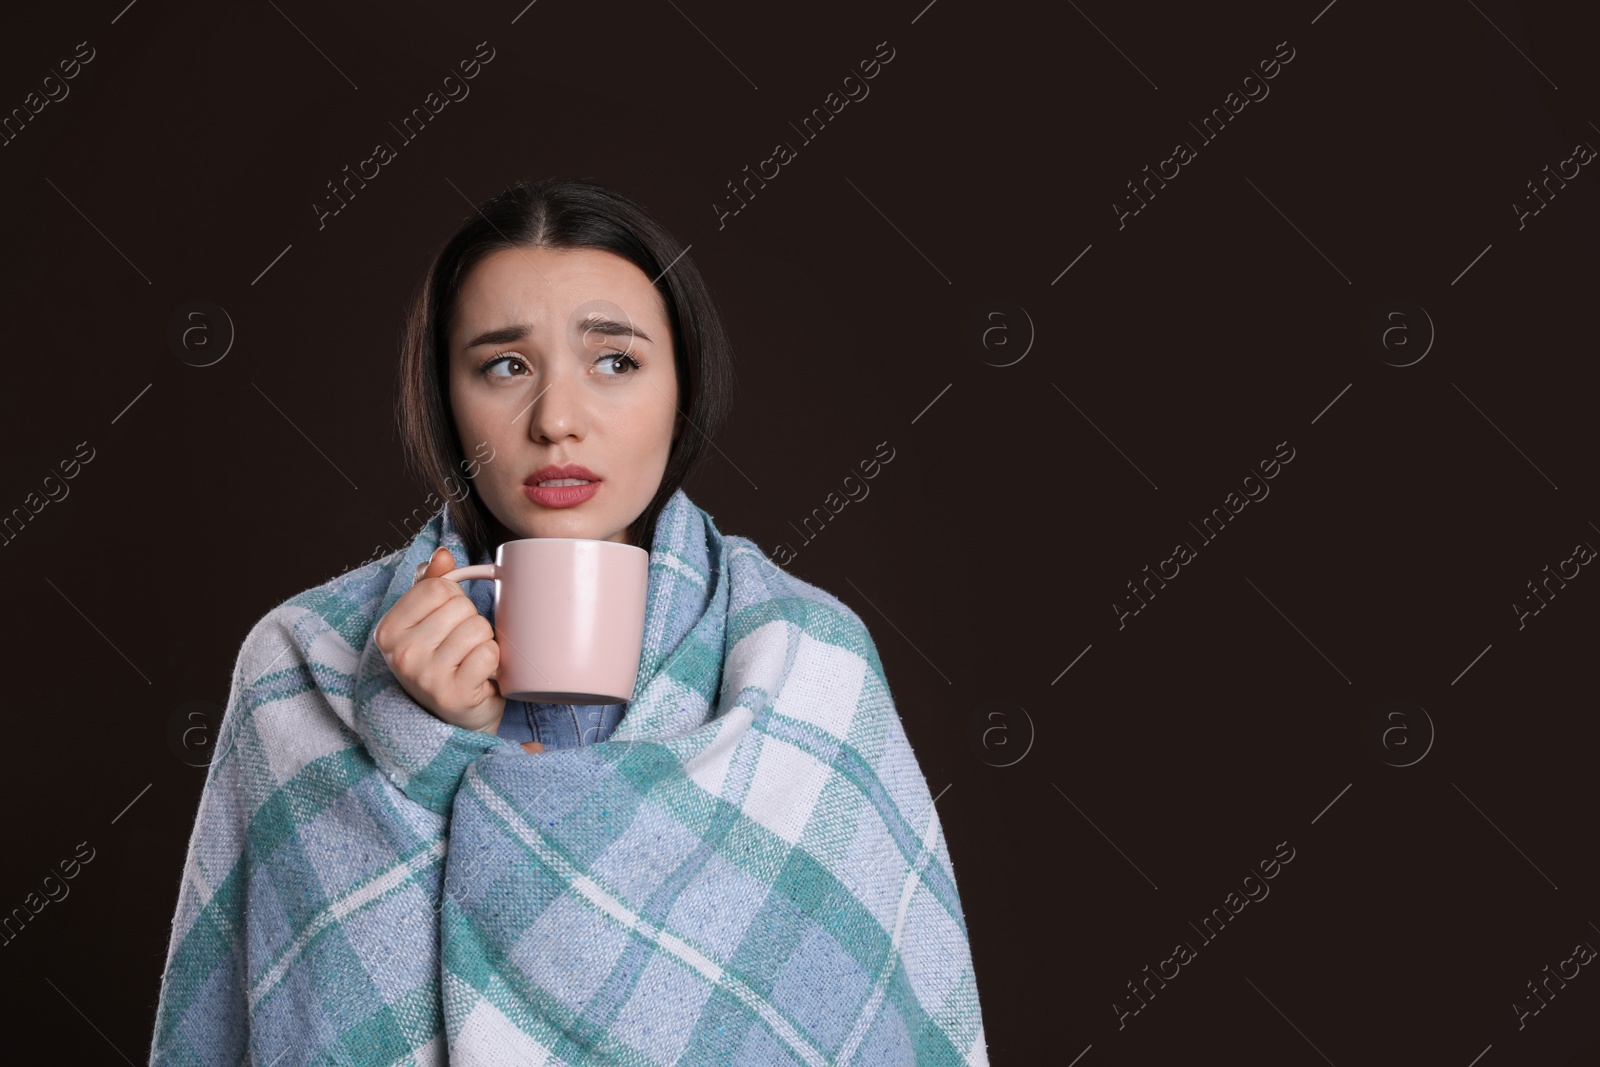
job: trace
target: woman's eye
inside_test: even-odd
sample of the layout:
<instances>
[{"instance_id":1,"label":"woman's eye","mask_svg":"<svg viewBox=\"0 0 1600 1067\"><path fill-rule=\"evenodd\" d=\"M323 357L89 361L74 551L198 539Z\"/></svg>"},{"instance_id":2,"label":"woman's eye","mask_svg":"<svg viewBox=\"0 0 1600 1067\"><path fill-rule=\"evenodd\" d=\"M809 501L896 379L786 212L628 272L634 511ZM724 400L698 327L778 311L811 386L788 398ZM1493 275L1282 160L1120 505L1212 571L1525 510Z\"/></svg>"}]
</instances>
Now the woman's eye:
<instances>
[{"instance_id":1,"label":"woman's eye","mask_svg":"<svg viewBox=\"0 0 1600 1067\"><path fill-rule=\"evenodd\" d=\"M527 366L520 356L513 354L504 354L492 358L480 368L480 373L486 376L508 377L513 375L492 373L491 369L502 363L508 364L515 363L521 366L526 370Z\"/></svg>"},{"instance_id":2,"label":"woman's eye","mask_svg":"<svg viewBox=\"0 0 1600 1067\"><path fill-rule=\"evenodd\" d=\"M479 373L488 377L511 377L531 372L529 366L521 356L514 353L506 353L493 357L483 364ZM622 352L609 352L596 359L593 365L602 368L610 368L602 371L602 376L615 377L627 376L640 369L642 365L632 355ZM503 364L508 368L504 374L495 369ZM521 371L512 372L509 367L514 364Z\"/></svg>"},{"instance_id":3,"label":"woman's eye","mask_svg":"<svg viewBox=\"0 0 1600 1067\"><path fill-rule=\"evenodd\" d=\"M613 368L613 372L602 376L627 376L640 369L641 364L632 356L626 353L618 352L611 352L602 356L595 362L596 366ZM630 366L631 370L623 369Z\"/></svg>"}]
</instances>

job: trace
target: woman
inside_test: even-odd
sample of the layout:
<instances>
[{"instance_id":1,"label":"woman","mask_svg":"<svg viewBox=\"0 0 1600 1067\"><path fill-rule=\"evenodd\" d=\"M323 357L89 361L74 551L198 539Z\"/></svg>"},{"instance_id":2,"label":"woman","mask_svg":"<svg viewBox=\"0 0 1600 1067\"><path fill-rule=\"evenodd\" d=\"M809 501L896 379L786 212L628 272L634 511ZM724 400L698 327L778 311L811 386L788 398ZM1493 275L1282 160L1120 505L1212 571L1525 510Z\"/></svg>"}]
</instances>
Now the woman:
<instances>
[{"instance_id":1,"label":"woman","mask_svg":"<svg viewBox=\"0 0 1600 1067\"><path fill-rule=\"evenodd\" d=\"M650 252L672 247L661 226L625 199L595 187L569 183L546 192L544 208L524 186L493 202L446 247L433 274L459 280L453 292L440 285L417 304L400 371L401 418L409 457L425 479L439 483L463 460L462 442L491 457L472 478L478 492L451 510L475 559L488 556L490 543L529 537L578 537L650 545L654 521L726 417L732 370L730 349L705 286L691 264L677 263L664 279L671 306L643 271L659 274ZM510 716L491 679L498 655L490 618L449 582L421 582L391 609L375 638L403 687L424 707L457 726L517 739L528 749L603 741L620 718L623 706L513 705ZM431 558L422 579L437 577L456 566L442 547ZM679 379L698 384L688 415L679 410ZM686 417L696 429L680 448ZM575 480L594 484L593 490L560 484Z\"/></svg>"},{"instance_id":2,"label":"woman","mask_svg":"<svg viewBox=\"0 0 1600 1067\"><path fill-rule=\"evenodd\" d=\"M403 551L295 596L261 619L244 642L188 852L157 1013L151 1063L570 1064L987 1064L965 921L937 811L895 711L872 638L848 606L771 564L752 541L720 532L680 485L727 412L730 351L707 290L679 245L635 203L589 182L518 183L483 206L437 256L411 313L401 366L400 417L410 459L440 488L461 468L475 491L449 500ZM439 578L508 539L557 536L613 540L651 548L644 641L633 699L605 709L523 705L499 695L491 590Z\"/></svg>"}]
</instances>

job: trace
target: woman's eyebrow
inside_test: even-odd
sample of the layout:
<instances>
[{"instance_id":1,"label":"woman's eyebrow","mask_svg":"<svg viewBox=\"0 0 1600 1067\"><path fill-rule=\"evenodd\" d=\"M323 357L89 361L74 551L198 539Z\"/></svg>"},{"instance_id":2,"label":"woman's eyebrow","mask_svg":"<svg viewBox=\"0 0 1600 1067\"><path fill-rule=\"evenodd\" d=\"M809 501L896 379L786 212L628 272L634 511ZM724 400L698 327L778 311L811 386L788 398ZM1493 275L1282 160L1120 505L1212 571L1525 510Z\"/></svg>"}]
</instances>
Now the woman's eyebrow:
<instances>
[{"instance_id":1,"label":"woman's eyebrow","mask_svg":"<svg viewBox=\"0 0 1600 1067\"><path fill-rule=\"evenodd\" d=\"M518 323L482 332L466 344L465 350L482 345L498 345L525 340L532 332L531 324ZM608 336L635 336L653 344L653 339L636 326L607 318L596 317L584 321L584 333L593 332Z\"/></svg>"},{"instance_id":2,"label":"woman's eyebrow","mask_svg":"<svg viewBox=\"0 0 1600 1067\"><path fill-rule=\"evenodd\" d=\"M584 322L584 333L594 332L609 336L635 336L653 344L652 339L635 325L601 317L592 317Z\"/></svg>"},{"instance_id":3,"label":"woman's eyebrow","mask_svg":"<svg viewBox=\"0 0 1600 1067\"><path fill-rule=\"evenodd\" d=\"M465 349L491 344L498 345L523 340L531 334L531 325L524 323L519 323L486 331L478 335L466 344Z\"/></svg>"}]
</instances>

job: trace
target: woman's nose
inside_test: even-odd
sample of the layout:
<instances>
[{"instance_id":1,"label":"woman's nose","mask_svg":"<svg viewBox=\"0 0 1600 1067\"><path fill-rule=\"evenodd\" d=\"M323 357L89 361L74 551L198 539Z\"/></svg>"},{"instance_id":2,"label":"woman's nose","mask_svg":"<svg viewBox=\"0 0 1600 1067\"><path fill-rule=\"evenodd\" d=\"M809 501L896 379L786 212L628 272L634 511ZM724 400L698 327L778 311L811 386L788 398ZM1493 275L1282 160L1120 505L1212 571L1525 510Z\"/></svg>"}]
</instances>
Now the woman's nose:
<instances>
[{"instance_id":1,"label":"woman's nose","mask_svg":"<svg viewBox=\"0 0 1600 1067\"><path fill-rule=\"evenodd\" d=\"M529 433L532 438L554 440L579 432L583 414L581 369L561 368L551 373L530 404Z\"/></svg>"}]
</instances>

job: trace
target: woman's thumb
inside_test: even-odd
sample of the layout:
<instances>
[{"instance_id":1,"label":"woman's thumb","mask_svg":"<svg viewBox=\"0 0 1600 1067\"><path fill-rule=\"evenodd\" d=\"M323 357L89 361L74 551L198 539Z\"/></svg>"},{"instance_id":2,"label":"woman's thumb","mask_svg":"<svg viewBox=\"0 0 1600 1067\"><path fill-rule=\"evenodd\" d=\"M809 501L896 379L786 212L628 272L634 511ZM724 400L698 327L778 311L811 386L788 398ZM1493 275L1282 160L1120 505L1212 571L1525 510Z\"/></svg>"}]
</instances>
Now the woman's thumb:
<instances>
[{"instance_id":1,"label":"woman's thumb","mask_svg":"<svg viewBox=\"0 0 1600 1067\"><path fill-rule=\"evenodd\" d=\"M455 568L455 561L448 549L440 546L434 552L426 563L421 565L417 569L417 580L439 576L447 573Z\"/></svg>"}]
</instances>

